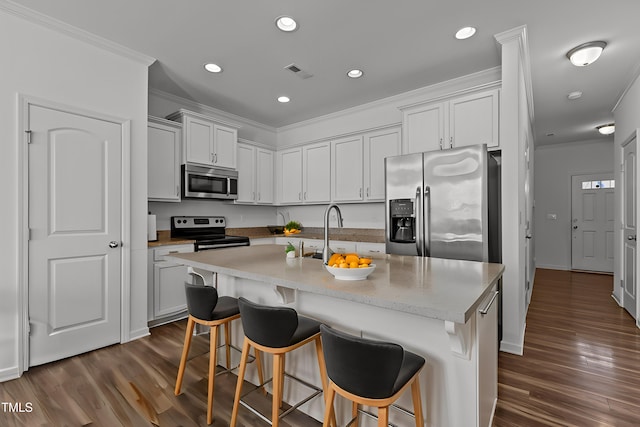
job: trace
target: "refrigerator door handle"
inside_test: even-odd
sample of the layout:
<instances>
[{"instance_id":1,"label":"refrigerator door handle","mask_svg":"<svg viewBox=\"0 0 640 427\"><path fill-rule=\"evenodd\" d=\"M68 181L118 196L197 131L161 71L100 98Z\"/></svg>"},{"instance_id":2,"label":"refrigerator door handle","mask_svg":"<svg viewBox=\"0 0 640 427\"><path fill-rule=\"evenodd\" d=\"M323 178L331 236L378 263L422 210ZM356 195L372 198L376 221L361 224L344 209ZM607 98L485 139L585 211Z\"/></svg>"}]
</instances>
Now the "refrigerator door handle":
<instances>
[{"instance_id":1,"label":"refrigerator door handle","mask_svg":"<svg viewBox=\"0 0 640 427\"><path fill-rule=\"evenodd\" d=\"M424 250L424 256L430 256L430 221L431 195L429 186L425 186L424 191L424 196L423 219L423 228Z\"/></svg>"},{"instance_id":2,"label":"refrigerator door handle","mask_svg":"<svg viewBox=\"0 0 640 427\"><path fill-rule=\"evenodd\" d=\"M423 238L422 227L423 217L422 202L423 198L422 193L422 189L419 185L416 190L415 203L415 217L416 231L415 229L416 236L416 240L417 256L424 256L423 249Z\"/></svg>"}]
</instances>

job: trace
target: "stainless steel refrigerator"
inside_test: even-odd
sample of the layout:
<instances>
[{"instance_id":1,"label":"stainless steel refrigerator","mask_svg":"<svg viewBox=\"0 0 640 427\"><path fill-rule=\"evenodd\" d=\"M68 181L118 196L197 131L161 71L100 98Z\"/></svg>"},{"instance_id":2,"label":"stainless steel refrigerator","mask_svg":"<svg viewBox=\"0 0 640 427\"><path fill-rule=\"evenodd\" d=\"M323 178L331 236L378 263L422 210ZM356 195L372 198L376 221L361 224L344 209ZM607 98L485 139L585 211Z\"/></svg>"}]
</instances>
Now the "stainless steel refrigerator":
<instances>
[{"instance_id":1,"label":"stainless steel refrigerator","mask_svg":"<svg viewBox=\"0 0 640 427\"><path fill-rule=\"evenodd\" d=\"M491 262L501 262L500 239L500 152L488 152L485 144L466 147L389 157L385 159L386 215L386 252L392 254L409 255Z\"/></svg>"}]
</instances>

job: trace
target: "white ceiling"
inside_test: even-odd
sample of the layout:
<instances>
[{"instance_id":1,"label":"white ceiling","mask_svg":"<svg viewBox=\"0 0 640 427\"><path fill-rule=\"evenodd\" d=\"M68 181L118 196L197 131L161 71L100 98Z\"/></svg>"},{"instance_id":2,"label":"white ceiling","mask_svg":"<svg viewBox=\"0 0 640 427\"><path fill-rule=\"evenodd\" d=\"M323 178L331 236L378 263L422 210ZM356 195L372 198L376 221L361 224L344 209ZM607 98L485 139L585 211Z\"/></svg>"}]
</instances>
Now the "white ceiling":
<instances>
[{"instance_id":1,"label":"white ceiling","mask_svg":"<svg viewBox=\"0 0 640 427\"><path fill-rule=\"evenodd\" d=\"M528 30L535 117L536 145L598 139L595 125L613 121L612 109L640 65L640 0L434 0L222 0L16 0L17 3L157 59L150 69L150 87L201 103L277 128L499 65L501 56L493 35L525 24ZM564 55L575 45L601 39L608 43L602 57L589 67L573 67ZM275 18L284 14L294 16L301 26L293 33L281 33L274 25ZM474 37L464 42L452 37L458 28L471 24L479 29ZM302 79L283 69L292 62L312 74L312 78ZM204 71L203 64L210 61L220 64L225 72L215 76ZM348 79L345 73L352 67L362 68L366 75L358 80ZM574 90L583 91L583 98L570 102L565 95ZM285 94L293 100L287 104L279 104L276 97Z\"/></svg>"}]
</instances>

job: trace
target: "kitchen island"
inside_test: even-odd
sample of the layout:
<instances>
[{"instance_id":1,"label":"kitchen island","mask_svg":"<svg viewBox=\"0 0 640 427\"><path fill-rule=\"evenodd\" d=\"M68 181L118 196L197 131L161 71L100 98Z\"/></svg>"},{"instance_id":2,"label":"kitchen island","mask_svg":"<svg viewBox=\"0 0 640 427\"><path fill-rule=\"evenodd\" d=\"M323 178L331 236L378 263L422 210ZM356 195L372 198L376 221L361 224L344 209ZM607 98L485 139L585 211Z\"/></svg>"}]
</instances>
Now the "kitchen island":
<instances>
[{"instance_id":1,"label":"kitchen island","mask_svg":"<svg viewBox=\"0 0 640 427\"><path fill-rule=\"evenodd\" d=\"M383 255L373 260L377 269L364 281L343 281L334 279L318 259L308 258L285 259L283 246L263 245L172 255L173 260L192 267L203 274L209 284L216 282L220 294L245 297L263 304L282 304L294 307L302 314L314 317L332 326L363 337L393 341L426 358L426 366L421 375L426 424L430 426L489 426L497 396L497 303L495 298L504 267L499 264L393 255ZM287 358L287 370L309 381L320 384L313 349L302 348ZM322 419L323 405L318 398L299 408L318 419ZM411 425L412 420L403 414L392 410L392 422L398 425ZM294 401L305 395L305 390L291 387L284 401ZM348 420L349 406L340 400L335 408L342 421ZM404 396L399 402L402 407L411 408L410 396ZM234 340L241 342L240 326L235 328ZM250 380L257 381L255 374Z\"/></svg>"}]
</instances>

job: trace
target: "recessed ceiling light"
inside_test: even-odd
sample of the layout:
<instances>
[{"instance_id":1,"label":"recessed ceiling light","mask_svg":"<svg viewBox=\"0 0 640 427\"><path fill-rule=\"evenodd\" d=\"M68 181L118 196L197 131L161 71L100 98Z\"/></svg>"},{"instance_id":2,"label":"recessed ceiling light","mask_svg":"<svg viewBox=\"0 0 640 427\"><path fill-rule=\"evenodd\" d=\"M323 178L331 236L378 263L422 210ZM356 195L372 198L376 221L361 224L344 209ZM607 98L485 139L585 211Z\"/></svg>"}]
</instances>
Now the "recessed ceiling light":
<instances>
[{"instance_id":1,"label":"recessed ceiling light","mask_svg":"<svg viewBox=\"0 0 640 427\"><path fill-rule=\"evenodd\" d=\"M281 16L277 18L275 22L277 27L282 31L287 32L291 32L295 31L298 27L298 25L296 21L292 18L288 16Z\"/></svg>"},{"instance_id":2,"label":"recessed ceiling light","mask_svg":"<svg viewBox=\"0 0 640 427\"><path fill-rule=\"evenodd\" d=\"M359 69L353 69L347 72L348 77L355 79L359 78L363 76L363 71Z\"/></svg>"},{"instance_id":3,"label":"recessed ceiling light","mask_svg":"<svg viewBox=\"0 0 640 427\"><path fill-rule=\"evenodd\" d=\"M218 73L222 72L222 68L218 65L214 63L208 63L204 65L204 68L209 72L214 73Z\"/></svg>"},{"instance_id":4,"label":"recessed ceiling light","mask_svg":"<svg viewBox=\"0 0 640 427\"><path fill-rule=\"evenodd\" d=\"M463 40L472 37L476 32L476 28L472 27L463 27L457 31L455 35L456 39Z\"/></svg>"},{"instance_id":5,"label":"recessed ceiling light","mask_svg":"<svg viewBox=\"0 0 640 427\"><path fill-rule=\"evenodd\" d=\"M615 131L615 124L613 123L608 123L610 124L601 125L596 127L596 128L601 134L605 135L609 135L614 133Z\"/></svg>"},{"instance_id":6,"label":"recessed ceiling light","mask_svg":"<svg viewBox=\"0 0 640 427\"><path fill-rule=\"evenodd\" d=\"M574 66L586 66L591 64L599 58L607 43L603 41L595 41L582 44L570 50L566 55Z\"/></svg>"},{"instance_id":7,"label":"recessed ceiling light","mask_svg":"<svg viewBox=\"0 0 640 427\"><path fill-rule=\"evenodd\" d=\"M568 94L567 97L570 100L575 100L581 98L581 97L583 93L580 91L573 91Z\"/></svg>"},{"instance_id":8,"label":"recessed ceiling light","mask_svg":"<svg viewBox=\"0 0 640 427\"><path fill-rule=\"evenodd\" d=\"M286 96L280 96L277 98L278 102L283 103L288 103L290 100L290 98Z\"/></svg>"}]
</instances>

